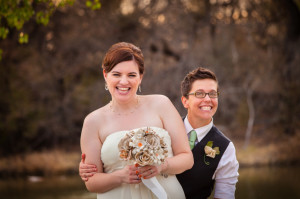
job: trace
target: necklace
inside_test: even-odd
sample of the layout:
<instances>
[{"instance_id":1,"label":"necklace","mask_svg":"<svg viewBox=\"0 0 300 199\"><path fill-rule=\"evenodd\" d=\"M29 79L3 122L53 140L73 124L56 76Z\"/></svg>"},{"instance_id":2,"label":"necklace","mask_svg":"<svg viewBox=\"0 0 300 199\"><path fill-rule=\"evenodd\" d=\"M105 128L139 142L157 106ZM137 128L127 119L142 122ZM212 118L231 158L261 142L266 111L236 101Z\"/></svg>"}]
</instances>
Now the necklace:
<instances>
[{"instance_id":1,"label":"necklace","mask_svg":"<svg viewBox=\"0 0 300 199\"><path fill-rule=\"evenodd\" d=\"M126 113L122 113L118 112L115 110L114 111L113 105L113 101L110 101L109 106L109 107L111 111L119 116L126 115L124 116L129 115L135 112L137 109L139 105L139 98L137 95L136 100L136 104L134 108L130 111Z\"/></svg>"}]
</instances>

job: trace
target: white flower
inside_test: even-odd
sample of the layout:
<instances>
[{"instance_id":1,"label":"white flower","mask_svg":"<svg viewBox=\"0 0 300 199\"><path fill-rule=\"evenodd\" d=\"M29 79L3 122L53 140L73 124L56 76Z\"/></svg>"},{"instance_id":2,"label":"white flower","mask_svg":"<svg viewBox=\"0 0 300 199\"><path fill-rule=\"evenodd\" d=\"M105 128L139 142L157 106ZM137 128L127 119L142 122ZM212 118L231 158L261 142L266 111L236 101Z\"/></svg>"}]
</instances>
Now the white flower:
<instances>
[{"instance_id":1,"label":"white flower","mask_svg":"<svg viewBox=\"0 0 300 199\"><path fill-rule=\"evenodd\" d=\"M215 156L220 154L219 147L216 147L212 148L213 144L213 141L208 141L205 147L204 146L204 150L206 155L207 156L211 158L215 158ZM206 165L210 165L210 162L206 161L205 158L205 154L204 156L204 162Z\"/></svg>"},{"instance_id":2,"label":"white flower","mask_svg":"<svg viewBox=\"0 0 300 199\"><path fill-rule=\"evenodd\" d=\"M215 158L216 152L217 151L208 146L205 146L204 151L205 149L205 153L208 157Z\"/></svg>"}]
</instances>

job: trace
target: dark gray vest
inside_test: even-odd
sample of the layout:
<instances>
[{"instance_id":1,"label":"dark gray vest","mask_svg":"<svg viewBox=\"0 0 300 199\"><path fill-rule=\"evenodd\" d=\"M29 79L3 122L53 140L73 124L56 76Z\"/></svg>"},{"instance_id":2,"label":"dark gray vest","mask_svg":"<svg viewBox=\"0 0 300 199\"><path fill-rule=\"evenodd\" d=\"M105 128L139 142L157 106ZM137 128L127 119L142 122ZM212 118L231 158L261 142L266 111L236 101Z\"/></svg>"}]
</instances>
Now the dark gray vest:
<instances>
[{"instance_id":1,"label":"dark gray vest","mask_svg":"<svg viewBox=\"0 0 300 199\"><path fill-rule=\"evenodd\" d=\"M211 194L213 189L215 180L212 180L212 177L215 171L224 152L228 146L230 142L230 140L214 126L213 126L206 136L196 145L192 151L194 158L194 164L192 168L180 174L176 175L179 181L183 188L185 195L187 199L204 199L208 198ZM215 158L211 158L206 156L205 155L204 148L208 141L213 141L213 147L219 147L220 154L215 156ZM205 164L205 160L206 161L209 165ZM204 155L206 157L204 162Z\"/></svg>"}]
</instances>

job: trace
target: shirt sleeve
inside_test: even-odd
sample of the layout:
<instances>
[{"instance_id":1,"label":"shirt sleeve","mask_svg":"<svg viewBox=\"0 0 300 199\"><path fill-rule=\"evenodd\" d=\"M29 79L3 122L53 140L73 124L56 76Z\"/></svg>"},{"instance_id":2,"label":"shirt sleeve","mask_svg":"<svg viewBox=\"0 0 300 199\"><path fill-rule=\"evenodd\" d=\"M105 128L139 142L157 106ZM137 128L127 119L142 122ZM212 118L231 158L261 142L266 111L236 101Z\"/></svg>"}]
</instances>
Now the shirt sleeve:
<instances>
[{"instance_id":1,"label":"shirt sleeve","mask_svg":"<svg viewBox=\"0 0 300 199\"><path fill-rule=\"evenodd\" d=\"M230 199L234 199L235 197L236 183L238 182L238 178L239 174L238 172L239 164L236 157L236 151L234 146L232 142L230 142L222 157L216 170L213 176L213 179L215 179L215 189L214 198Z\"/></svg>"}]
</instances>

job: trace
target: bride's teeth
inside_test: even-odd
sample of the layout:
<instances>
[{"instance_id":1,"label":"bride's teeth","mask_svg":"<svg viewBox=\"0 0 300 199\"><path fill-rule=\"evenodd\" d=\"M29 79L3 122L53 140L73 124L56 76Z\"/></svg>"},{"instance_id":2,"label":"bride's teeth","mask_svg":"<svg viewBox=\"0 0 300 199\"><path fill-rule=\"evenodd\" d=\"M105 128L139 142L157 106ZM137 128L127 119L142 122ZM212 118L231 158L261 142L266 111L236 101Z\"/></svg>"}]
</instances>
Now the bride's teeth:
<instances>
[{"instance_id":1,"label":"bride's teeth","mask_svg":"<svg viewBox=\"0 0 300 199\"><path fill-rule=\"evenodd\" d=\"M119 88L119 90L123 91L127 91L129 89L127 88Z\"/></svg>"},{"instance_id":2,"label":"bride's teeth","mask_svg":"<svg viewBox=\"0 0 300 199\"><path fill-rule=\"evenodd\" d=\"M211 107L207 106L203 107L200 108L203 110L211 110Z\"/></svg>"}]
</instances>

